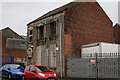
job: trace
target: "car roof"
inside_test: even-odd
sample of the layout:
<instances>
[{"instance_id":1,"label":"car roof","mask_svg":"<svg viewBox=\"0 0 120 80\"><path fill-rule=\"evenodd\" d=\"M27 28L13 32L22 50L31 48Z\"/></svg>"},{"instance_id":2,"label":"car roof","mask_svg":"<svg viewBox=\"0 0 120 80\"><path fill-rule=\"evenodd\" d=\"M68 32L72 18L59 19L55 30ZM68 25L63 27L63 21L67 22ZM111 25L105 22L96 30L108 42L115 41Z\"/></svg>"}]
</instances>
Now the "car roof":
<instances>
[{"instance_id":1,"label":"car roof","mask_svg":"<svg viewBox=\"0 0 120 80\"><path fill-rule=\"evenodd\" d=\"M47 65L28 65L31 66L37 67L40 66L44 66L45 67Z\"/></svg>"},{"instance_id":2,"label":"car roof","mask_svg":"<svg viewBox=\"0 0 120 80\"><path fill-rule=\"evenodd\" d=\"M7 65L20 65L18 64L4 64Z\"/></svg>"}]
</instances>

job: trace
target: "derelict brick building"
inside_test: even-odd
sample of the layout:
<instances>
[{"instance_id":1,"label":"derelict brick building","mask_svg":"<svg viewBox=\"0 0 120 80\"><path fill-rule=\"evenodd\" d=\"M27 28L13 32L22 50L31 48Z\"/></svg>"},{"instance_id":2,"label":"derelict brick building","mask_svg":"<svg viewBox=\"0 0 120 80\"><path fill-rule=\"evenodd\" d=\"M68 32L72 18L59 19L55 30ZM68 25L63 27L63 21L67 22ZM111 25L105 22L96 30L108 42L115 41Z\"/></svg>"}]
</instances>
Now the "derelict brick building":
<instances>
[{"instance_id":1,"label":"derelict brick building","mask_svg":"<svg viewBox=\"0 0 120 80\"><path fill-rule=\"evenodd\" d=\"M28 53L30 58L29 58L34 64L38 64L47 65L53 69L54 69L56 73L63 75L65 74L65 70L66 66L65 62L68 57L81 57L80 50L80 45L81 45L98 42L108 42L113 43L113 33L112 22L100 6L97 2L72 2L68 4L49 12L46 14L31 22L27 25L28 27Z\"/></svg>"},{"instance_id":2,"label":"derelict brick building","mask_svg":"<svg viewBox=\"0 0 120 80\"><path fill-rule=\"evenodd\" d=\"M1 55L0 60L2 57L2 64L4 65L5 64L9 64L10 62L10 57L13 56L14 58L13 59L14 63L20 63L20 60L22 63L23 59L26 59L26 54L27 56L26 52L27 54L26 49L27 48L26 45L27 41L22 37L15 32L11 29L8 27L6 28L5 28L1 30L0 31L0 41L1 39L0 44L0 57Z\"/></svg>"}]
</instances>

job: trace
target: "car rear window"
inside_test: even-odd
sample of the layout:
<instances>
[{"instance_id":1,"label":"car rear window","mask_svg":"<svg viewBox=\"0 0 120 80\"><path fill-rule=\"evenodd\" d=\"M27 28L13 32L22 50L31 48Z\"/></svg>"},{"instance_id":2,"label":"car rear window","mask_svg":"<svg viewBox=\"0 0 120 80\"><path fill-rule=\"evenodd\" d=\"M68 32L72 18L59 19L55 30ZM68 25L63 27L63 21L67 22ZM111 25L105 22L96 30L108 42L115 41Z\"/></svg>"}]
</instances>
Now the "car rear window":
<instances>
[{"instance_id":1,"label":"car rear window","mask_svg":"<svg viewBox=\"0 0 120 80\"><path fill-rule=\"evenodd\" d=\"M26 69L28 71L30 71L30 66L27 66Z\"/></svg>"},{"instance_id":2,"label":"car rear window","mask_svg":"<svg viewBox=\"0 0 120 80\"><path fill-rule=\"evenodd\" d=\"M18 65L13 64L15 65L10 65L10 69L24 69L22 66Z\"/></svg>"},{"instance_id":3,"label":"car rear window","mask_svg":"<svg viewBox=\"0 0 120 80\"><path fill-rule=\"evenodd\" d=\"M44 66L37 66L36 69L40 72L53 72L51 70Z\"/></svg>"}]
</instances>

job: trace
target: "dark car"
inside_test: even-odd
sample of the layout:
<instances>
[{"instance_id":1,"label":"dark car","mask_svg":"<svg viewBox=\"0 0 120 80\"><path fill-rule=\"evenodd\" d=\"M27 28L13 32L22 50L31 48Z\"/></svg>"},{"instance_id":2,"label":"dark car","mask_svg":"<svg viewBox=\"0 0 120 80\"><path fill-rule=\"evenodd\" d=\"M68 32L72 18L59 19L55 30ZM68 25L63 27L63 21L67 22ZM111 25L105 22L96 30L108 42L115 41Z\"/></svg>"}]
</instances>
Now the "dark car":
<instances>
[{"instance_id":1,"label":"dark car","mask_svg":"<svg viewBox=\"0 0 120 80\"><path fill-rule=\"evenodd\" d=\"M38 80L58 80L58 78L54 72L53 72L49 69L47 69L49 68L44 65L30 65L26 67L23 75L24 75L23 78L23 80L27 79Z\"/></svg>"},{"instance_id":2,"label":"dark car","mask_svg":"<svg viewBox=\"0 0 120 80\"><path fill-rule=\"evenodd\" d=\"M1 66L0 72L2 77L6 77L10 79L17 78L22 78L24 70L25 69L21 66L17 64L8 64L4 65L2 68Z\"/></svg>"}]
</instances>

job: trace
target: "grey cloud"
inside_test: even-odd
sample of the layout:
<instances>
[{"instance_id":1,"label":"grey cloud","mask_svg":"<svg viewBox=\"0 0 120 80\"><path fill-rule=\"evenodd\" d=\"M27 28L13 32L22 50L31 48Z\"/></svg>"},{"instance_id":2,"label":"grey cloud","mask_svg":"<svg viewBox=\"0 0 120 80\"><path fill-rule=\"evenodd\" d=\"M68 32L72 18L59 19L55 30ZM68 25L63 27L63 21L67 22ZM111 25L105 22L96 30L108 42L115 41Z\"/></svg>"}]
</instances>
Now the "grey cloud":
<instances>
[{"instance_id":1,"label":"grey cloud","mask_svg":"<svg viewBox=\"0 0 120 80\"><path fill-rule=\"evenodd\" d=\"M47 12L56 8L68 2L3 2L2 5L2 17L1 15L2 19L2 28L6 26L9 26L14 30L20 34L25 34L25 36L27 31L26 28L26 24L35 19L39 17ZM112 4L114 3L101 3L101 5L108 14L110 18L111 18L114 23L118 22L117 21L116 18L117 20L117 16L116 11L117 13L116 3ZM114 9L113 7L114 5Z\"/></svg>"}]
</instances>

